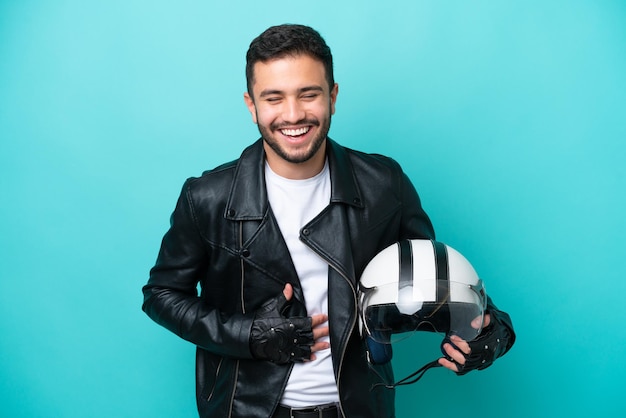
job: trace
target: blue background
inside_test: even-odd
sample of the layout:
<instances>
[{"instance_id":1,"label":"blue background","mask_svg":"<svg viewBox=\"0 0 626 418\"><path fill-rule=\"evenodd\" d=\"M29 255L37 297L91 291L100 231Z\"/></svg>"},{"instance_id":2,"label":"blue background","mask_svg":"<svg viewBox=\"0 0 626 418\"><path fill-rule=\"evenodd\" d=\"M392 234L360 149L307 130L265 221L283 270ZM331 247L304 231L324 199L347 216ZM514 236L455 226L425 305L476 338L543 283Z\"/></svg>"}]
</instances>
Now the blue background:
<instances>
[{"instance_id":1,"label":"blue background","mask_svg":"<svg viewBox=\"0 0 626 418\"><path fill-rule=\"evenodd\" d=\"M465 254L485 281L489 293L514 319L519 341L510 353L488 370L460 377L441 369L431 371L418 384L398 390L398 416L547 417L621 416L626 405L623 395L626 273L624 239L626 128L626 4L620 0L520 1L319 1L307 4L293 1L232 2L135 0L81 1L0 1L0 417L194 417L194 347L154 324L141 311L141 292L184 179L235 157L259 135L243 103L245 52L251 39L270 25L288 22L310 24L321 32L333 50L340 91L331 136L349 147L387 154L399 160L415 184L442 240ZM395 360L399 377L438 356L438 341L414 335L414 349L399 349Z\"/></svg>"}]
</instances>

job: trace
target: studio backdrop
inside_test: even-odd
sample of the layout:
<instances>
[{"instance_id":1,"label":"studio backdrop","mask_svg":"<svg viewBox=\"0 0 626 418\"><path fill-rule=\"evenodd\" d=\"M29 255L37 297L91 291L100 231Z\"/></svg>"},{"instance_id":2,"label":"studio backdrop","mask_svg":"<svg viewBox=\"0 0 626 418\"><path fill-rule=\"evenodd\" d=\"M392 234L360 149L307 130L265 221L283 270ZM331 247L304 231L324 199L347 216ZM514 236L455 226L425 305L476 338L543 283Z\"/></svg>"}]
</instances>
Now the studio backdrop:
<instances>
[{"instance_id":1,"label":"studio backdrop","mask_svg":"<svg viewBox=\"0 0 626 418\"><path fill-rule=\"evenodd\" d=\"M435 226L438 239L462 252L473 264L496 303L512 317L519 338L510 353L488 369L459 377L444 369L431 370L418 384L397 389L397 417L578 417L622 415L626 404L623 396L626 274L625 258L626 84L626 3L618 0L490 1L391 0L386 2L342 1L159 1L1 0L0 15L0 416L16 418L55 417L195 417L194 347L153 323L141 312L142 292L184 179L238 157L241 150L259 137L243 101L245 53L250 41L270 25L301 22L319 30L333 50L339 93L330 136L346 146L398 159L414 183ZM395 352L394 364L398 378L440 355L438 336L417 334Z\"/></svg>"}]
</instances>

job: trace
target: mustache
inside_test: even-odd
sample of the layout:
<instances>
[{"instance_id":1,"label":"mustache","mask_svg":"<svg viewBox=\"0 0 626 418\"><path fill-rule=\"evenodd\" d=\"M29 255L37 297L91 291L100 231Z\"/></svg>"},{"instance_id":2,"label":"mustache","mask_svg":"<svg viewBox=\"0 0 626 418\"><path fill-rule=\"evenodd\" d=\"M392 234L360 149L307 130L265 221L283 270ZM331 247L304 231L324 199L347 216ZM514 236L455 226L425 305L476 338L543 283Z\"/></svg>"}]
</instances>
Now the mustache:
<instances>
[{"instance_id":1,"label":"mustache","mask_svg":"<svg viewBox=\"0 0 626 418\"><path fill-rule=\"evenodd\" d=\"M318 127L320 126L320 121L316 119L312 119L306 118L294 123L274 123L270 124L270 129L273 130L279 130L285 128L292 127L295 125L312 125Z\"/></svg>"}]
</instances>

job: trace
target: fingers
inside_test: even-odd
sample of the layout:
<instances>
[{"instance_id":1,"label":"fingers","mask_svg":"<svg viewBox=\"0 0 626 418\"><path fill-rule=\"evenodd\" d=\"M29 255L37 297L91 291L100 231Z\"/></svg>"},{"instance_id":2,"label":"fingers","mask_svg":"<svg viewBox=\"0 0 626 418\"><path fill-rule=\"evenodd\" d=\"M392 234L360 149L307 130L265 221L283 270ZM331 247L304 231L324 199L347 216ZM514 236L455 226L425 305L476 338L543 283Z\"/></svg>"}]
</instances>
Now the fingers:
<instances>
[{"instance_id":1,"label":"fingers","mask_svg":"<svg viewBox=\"0 0 626 418\"><path fill-rule=\"evenodd\" d=\"M471 349L468 343L457 335L453 335L449 337L452 344L448 344L453 351L460 356L464 357L463 356L458 350L459 350L468 355L469 354L471 353ZM456 350L455 348L454 346L456 346Z\"/></svg>"},{"instance_id":2,"label":"fingers","mask_svg":"<svg viewBox=\"0 0 626 418\"><path fill-rule=\"evenodd\" d=\"M439 364L444 367L456 373L457 372L459 371L457 366L455 363L448 360L444 358L439 358L438 361Z\"/></svg>"},{"instance_id":3,"label":"fingers","mask_svg":"<svg viewBox=\"0 0 626 418\"><path fill-rule=\"evenodd\" d=\"M324 323L327 322L328 318L328 316L324 314L316 314L311 316L312 322L312 327L315 328L315 327Z\"/></svg>"},{"instance_id":4,"label":"fingers","mask_svg":"<svg viewBox=\"0 0 626 418\"><path fill-rule=\"evenodd\" d=\"M312 354L310 359L314 361L316 357L315 357L314 353L320 351L330 348L330 344L327 342L317 342L312 346L311 347L311 352Z\"/></svg>"},{"instance_id":5,"label":"fingers","mask_svg":"<svg viewBox=\"0 0 626 418\"><path fill-rule=\"evenodd\" d=\"M326 337L330 334L330 330L328 326L320 326L328 321L328 315L320 314L311 316L311 325L313 328L313 339L316 343L312 346L317 347L322 350L331 346L327 342L317 341L320 339Z\"/></svg>"},{"instance_id":6,"label":"fingers","mask_svg":"<svg viewBox=\"0 0 626 418\"><path fill-rule=\"evenodd\" d=\"M326 314L318 314L311 317L312 323L313 333L313 337L315 341L319 340L321 338L329 336L329 326L319 326L327 322L328 318Z\"/></svg>"},{"instance_id":7,"label":"fingers","mask_svg":"<svg viewBox=\"0 0 626 418\"><path fill-rule=\"evenodd\" d=\"M293 295L293 288L291 284L287 283L284 288L283 293L287 301L291 300L291 299Z\"/></svg>"},{"instance_id":8,"label":"fingers","mask_svg":"<svg viewBox=\"0 0 626 418\"><path fill-rule=\"evenodd\" d=\"M313 329L313 340L317 342L322 338L329 336L329 327L319 327L321 328L317 328Z\"/></svg>"},{"instance_id":9,"label":"fingers","mask_svg":"<svg viewBox=\"0 0 626 418\"><path fill-rule=\"evenodd\" d=\"M475 329L480 329L482 324L483 329L484 328L485 328L489 325L490 321L490 316L489 314L485 314L484 318L484 322L482 316L477 317L471 322L471 326Z\"/></svg>"},{"instance_id":10,"label":"fingers","mask_svg":"<svg viewBox=\"0 0 626 418\"><path fill-rule=\"evenodd\" d=\"M311 317L313 330L313 337L315 342L311 348L312 353L330 348L330 345L327 339L320 341L320 339L324 338L329 336L329 326L320 326L328 321L327 315L323 314L318 314ZM315 360L315 356L311 355L311 360Z\"/></svg>"},{"instance_id":11,"label":"fingers","mask_svg":"<svg viewBox=\"0 0 626 418\"><path fill-rule=\"evenodd\" d=\"M439 364L455 372L459 371L456 363L464 365L466 360L465 355L469 355L471 353L471 349L468 343L465 340L453 334L450 338L451 343L443 343L443 348L448 358L441 358L438 360Z\"/></svg>"}]
</instances>

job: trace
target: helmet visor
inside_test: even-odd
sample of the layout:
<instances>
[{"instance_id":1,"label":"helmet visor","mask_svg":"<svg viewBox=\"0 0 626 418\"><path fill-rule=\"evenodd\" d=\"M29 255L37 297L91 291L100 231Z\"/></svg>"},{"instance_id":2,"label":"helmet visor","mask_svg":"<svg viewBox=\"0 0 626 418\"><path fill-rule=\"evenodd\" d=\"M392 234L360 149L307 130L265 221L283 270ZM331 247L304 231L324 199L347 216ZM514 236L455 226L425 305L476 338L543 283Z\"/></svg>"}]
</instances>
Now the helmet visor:
<instances>
[{"instance_id":1,"label":"helmet visor","mask_svg":"<svg viewBox=\"0 0 626 418\"><path fill-rule=\"evenodd\" d=\"M482 330L486 303L486 297L481 281L476 285L440 280L425 282L415 281L412 286L398 287L397 283L369 288L361 289L361 319L365 334L380 343L387 344L409 337L414 331L428 331L458 336L467 341L474 340Z\"/></svg>"}]
</instances>

